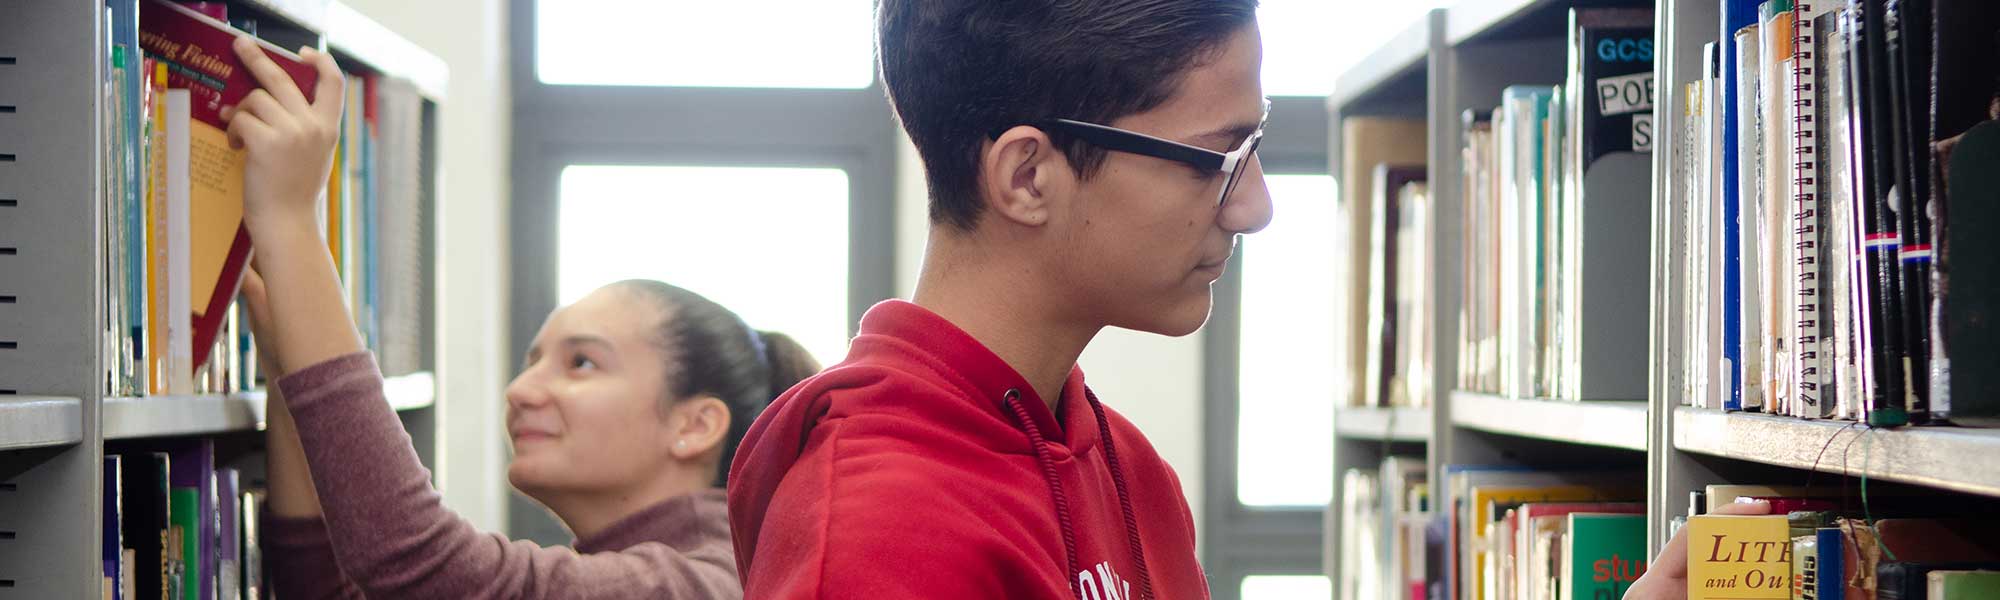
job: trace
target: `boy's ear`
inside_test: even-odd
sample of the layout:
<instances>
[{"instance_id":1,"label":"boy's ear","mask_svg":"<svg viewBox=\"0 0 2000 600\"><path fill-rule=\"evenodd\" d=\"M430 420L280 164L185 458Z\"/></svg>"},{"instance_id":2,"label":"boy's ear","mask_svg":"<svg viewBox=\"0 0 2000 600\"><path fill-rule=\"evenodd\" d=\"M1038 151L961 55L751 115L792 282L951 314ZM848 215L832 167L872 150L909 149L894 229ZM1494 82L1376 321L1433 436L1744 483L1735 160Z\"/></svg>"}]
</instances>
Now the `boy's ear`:
<instances>
[{"instance_id":1,"label":"boy's ear","mask_svg":"<svg viewBox=\"0 0 2000 600\"><path fill-rule=\"evenodd\" d=\"M987 210L999 218L1026 226L1037 227L1047 224L1051 214L1051 192L1061 188L1071 173L1066 158L1057 151L1045 132L1030 126L1017 126L1007 130L987 145L981 155L981 174L980 183Z\"/></svg>"}]
</instances>

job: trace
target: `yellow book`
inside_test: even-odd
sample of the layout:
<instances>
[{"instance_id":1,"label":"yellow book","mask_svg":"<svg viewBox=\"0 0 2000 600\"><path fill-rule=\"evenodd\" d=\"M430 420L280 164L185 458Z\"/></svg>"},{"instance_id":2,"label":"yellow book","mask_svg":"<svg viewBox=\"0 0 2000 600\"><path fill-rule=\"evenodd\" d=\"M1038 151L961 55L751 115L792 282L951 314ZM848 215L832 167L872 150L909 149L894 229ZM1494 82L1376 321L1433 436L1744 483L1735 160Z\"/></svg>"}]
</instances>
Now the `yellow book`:
<instances>
[{"instance_id":1,"label":"yellow book","mask_svg":"<svg viewBox=\"0 0 2000 600\"><path fill-rule=\"evenodd\" d=\"M168 75L167 65L158 63L150 77L151 94L150 107L151 111L145 210L146 282L147 331L145 335L147 347L147 394L169 394L169 342L167 310L167 210L164 186L166 177L166 132L165 93Z\"/></svg>"},{"instance_id":2,"label":"yellow book","mask_svg":"<svg viewBox=\"0 0 2000 600\"><path fill-rule=\"evenodd\" d=\"M1717 515L1697 515L1687 522L1688 558L1688 600L1789 600L1791 596L1790 582L1792 551L1788 519L1783 515L1743 516Z\"/></svg>"},{"instance_id":3,"label":"yellow book","mask_svg":"<svg viewBox=\"0 0 2000 600\"><path fill-rule=\"evenodd\" d=\"M341 273L344 266L344 258L342 254L343 216L342 182L344 178L344 169L343 154L346 140L343 134L335 152L324 199L325 205L325 220L322 227L322 232L327 242L337 273Z\"/></svg>"},{"instance_id":4,"label":"yellow book","mask_svg":"<svg viewBox=\"0 0 2000 600\"><path fill-rule=\"evenodd\" d=\"M1489 550L1493 542L1489 539L1486 525L1495 521L1500 516L1496 511L1514 505L1535 502L1620 501L1642 497L1643 488L1635 485L1606 483L1593 485L1577 484L1526 486L1486 486L1470 488L1470 520L1468 531L1462 533L1469 542L1465 546L1473 554L1460 573L1468 584L1460 588L1471 592L1475 600L1488 600L1492 597L1484 593L1487 589L1488 561L1495 558Z\"/></svg>"}]
</instances>

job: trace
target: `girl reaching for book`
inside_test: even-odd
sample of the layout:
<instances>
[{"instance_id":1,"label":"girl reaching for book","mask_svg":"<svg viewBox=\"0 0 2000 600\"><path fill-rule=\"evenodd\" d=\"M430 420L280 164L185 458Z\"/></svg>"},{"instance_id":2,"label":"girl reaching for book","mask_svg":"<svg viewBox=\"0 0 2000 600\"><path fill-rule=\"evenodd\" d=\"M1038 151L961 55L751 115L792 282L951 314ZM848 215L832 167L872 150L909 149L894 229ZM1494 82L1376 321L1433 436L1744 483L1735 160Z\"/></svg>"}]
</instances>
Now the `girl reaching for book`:
<instances>
[{"instance_id":1,"label":"girl reaching for book","mask_svg":"<svg viewBox=\"0 0 2000 600\"><path fill-rule=\"evenodd\" d=\"M232 143L247 149L244 219L256 250L255 267L243 286L255 333L274 375L268 423L269 496L262 540L274 587L282 597L505 598L740 598L722 488L732 454L745 429L769 400L818 368L801 347L783 335L755 332L732 312L696 294L659 282L634 280L609 285L549 315L506 393L508 429L514 450L509 481L555 513L578 536L574 548L548 547L482 532L444 507L398 419L384 400L381 374L355 331L329 254L318 233L315 204L329 171L340 118L343 78L331 57L308 48L299 53L321 73L312 103L245 37L234 49L264 87L224 113Z\"/></svg>"}]
</instances>

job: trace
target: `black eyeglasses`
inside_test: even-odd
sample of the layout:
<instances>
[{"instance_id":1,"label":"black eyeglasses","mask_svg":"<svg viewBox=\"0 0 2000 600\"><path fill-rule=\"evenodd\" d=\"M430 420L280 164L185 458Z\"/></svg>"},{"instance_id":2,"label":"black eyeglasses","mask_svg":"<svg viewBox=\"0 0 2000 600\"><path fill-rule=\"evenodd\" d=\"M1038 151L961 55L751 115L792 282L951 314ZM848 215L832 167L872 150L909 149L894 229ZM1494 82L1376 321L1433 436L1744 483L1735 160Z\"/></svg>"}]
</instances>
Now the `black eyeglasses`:
<instances>
[{"instance_id":1,"label":"black eyeglasses","mask_svg":"<svg viewBox=\"0 0 2000 600\"><path fill-rule=\"evenodd\" d=\"M1217 205L1224 203L1249 169L1249 163L1261 141L1269 115L1271 103L1267 98L1263 106L1263 114L1256 129L1236 149L1222 153L1119 128L1068 119L1051 119L1035 124L1041 128L1063 132L1105 149L1141 155L1184 163L1199 169L1219 171L1225 175L1226 181L1216 200Z\"/></svg>"}]
</instances>

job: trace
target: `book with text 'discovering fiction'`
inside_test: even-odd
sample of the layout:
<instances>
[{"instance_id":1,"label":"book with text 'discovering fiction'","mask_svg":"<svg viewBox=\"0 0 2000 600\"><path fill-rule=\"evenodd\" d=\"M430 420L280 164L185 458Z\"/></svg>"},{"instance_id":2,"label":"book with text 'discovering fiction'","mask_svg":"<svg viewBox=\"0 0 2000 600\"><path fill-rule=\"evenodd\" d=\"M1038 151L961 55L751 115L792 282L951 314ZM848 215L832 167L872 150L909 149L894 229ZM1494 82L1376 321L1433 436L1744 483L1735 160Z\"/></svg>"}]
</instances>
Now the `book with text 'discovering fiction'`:
<instances>
[{"instance_id":1,"label":"book with text 'discovering fiction'","mask_svg":"<svg viewBox=\"0 0 2000 600\"><path fill-rule=\"evenodd\" d=\"M242 32L200 13L163 0L145 0L141 4L141 45L148 55L168 68L168 88L188 90L191 98L188 144L189 176L191 279L193 326L192 350L195 368L206 362L245 272L251 251L249 234L243 226L243 179L246 151L230 147L220 109L240 104L259 84L236 55L231 44ZM297 55L262 41L263 49L311 101L318 74Z\"/></svg>"}]
</instances>

